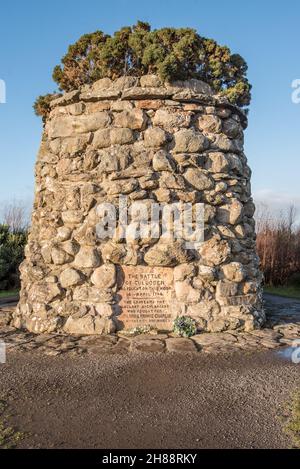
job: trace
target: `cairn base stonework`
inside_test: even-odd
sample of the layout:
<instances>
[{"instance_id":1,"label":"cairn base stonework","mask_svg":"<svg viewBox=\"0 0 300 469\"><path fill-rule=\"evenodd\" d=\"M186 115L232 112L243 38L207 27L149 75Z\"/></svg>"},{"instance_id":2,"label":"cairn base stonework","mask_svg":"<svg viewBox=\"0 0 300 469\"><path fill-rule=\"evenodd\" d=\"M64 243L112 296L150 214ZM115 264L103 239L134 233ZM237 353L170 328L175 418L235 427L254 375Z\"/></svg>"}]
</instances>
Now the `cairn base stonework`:
<instances>
[{"instance_id":1,"label":"cairn base stonework","mask_svg":"<svg viewBox=\"0 0 300 469\"><path fill-rule=\"evenodd\" d=\"M150 326L162 330L171 330L174 319L181 314L191 316L196 322L199 331L250 330L261 327L265 319L262 306L261 285L262 277L255 249L254 205L251 198L250 171L243 149L243 132L248 120L242 111L219 96L214 96L208 85L196 80L163 85L157 76L147 75L140 78L124 77L116 80L102 79L90 86L65 94L51 103L51 111L46 121L36 165L36 187L31 229L24 262L21 267L22 287L18 307L14 315L14 325L37 333L61 331L73 334L101 334L134 327ZM99 204L112 204L118 210L120 196L125 197L129 207L136 202L165 204L178 203L204 206L204 241L187 249L188 238L169 240L163 237L135 239L118 237L118 222L115 232L106 237L98 237ZM137 222L133 216L130 223Z\"/></svg>"}]
</instances>

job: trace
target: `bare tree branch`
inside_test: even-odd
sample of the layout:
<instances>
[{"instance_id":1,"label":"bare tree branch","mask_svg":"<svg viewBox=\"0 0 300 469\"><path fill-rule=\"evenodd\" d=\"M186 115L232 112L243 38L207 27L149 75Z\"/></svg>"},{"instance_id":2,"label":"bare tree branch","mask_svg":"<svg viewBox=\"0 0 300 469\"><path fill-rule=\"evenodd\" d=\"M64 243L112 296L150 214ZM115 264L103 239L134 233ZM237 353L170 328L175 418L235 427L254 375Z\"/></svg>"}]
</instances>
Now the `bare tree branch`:
<instances>
[{"instance_id":1,"label":"bare tree branch","mask_svg":"<svg viewBox=\"0 0 300 469\"><path fill-rule=\"evenodd\" d=\"M9 226L11 231L14 232L24 231L24 230L28 229L29 223L27 211L25 206L20 202L14 200L3 208L3 220L5 224Z\"/></svg>"},{"instance_id":2,"label":"bare tree branch","mask_svg":"<svg viewBox=\"0 0 300 469\"><path fill-rule=\"evenodd\" d=\"M260 257L261 267L264 273L266 284L275 285L283 285L287 283L293 274L300 272L300 226L295 226L296 216L296 211L295 206L291 205L285 212L283 211L277 216L272 215L266 206L259 207L256 214L257 244L257 250Z\"/></svg>"}]
</instances>

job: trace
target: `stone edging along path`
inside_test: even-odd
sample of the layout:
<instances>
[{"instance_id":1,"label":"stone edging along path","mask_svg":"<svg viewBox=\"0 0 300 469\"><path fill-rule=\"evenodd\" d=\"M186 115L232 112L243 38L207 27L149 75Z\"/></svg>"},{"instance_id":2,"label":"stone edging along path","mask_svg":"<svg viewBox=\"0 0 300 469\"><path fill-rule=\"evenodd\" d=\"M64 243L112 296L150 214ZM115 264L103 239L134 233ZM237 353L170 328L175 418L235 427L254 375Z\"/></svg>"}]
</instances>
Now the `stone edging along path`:
<instances>
[{"instance_id":1,"label":"stone edging along path","mask_svg":"<svg viewBox=\"0 0 300 469\"><path fill-rule=\"evenodd\" d=\"M10 306L0 307L0 340L4 342L8 351L25 352L35 351L47 355L54 356L62 354L78 355L86 353L93 354L109 354L133 352L172 352L233 353L239 350L246 351L273 349L292 344L294 340L300 338L300 304L287 299L287 303L271 304L266 303L268 321L265 328L248 332L231 331L219 333L201 333L191 338L178 338L174 334L156 333L144 334L128 337L121 333L101 336L74 336L63 334L35 334L17 329L9 325L14 307Z\"/></svg>"}]
</instances>

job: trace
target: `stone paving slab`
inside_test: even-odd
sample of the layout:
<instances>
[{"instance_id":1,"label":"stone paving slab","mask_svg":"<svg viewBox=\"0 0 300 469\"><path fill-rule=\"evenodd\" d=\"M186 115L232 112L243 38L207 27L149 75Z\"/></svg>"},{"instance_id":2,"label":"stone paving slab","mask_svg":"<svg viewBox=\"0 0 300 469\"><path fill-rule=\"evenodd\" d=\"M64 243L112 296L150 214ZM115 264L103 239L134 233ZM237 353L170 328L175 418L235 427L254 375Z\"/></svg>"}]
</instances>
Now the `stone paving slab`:
<instances>
[{"instance_id":1,"label":"stone paving slab","mask_svg":"<svg viewBox=\"0 0 300 469\"><path fill-rule=\"evenodd\" d=\"M188 353L192 352L193 353L197 352L197 348L192 340L187 338L177 338L171 337L167 339L166 340L166 347L168 352L179 352Z\"/></svg>"},{"instance_id":2,"label":"stone paving slab","mask_svg":"<svg viewBox=\"0 0 300 469\"><path fill-rule=\"evenodd\" d=\"M134 351L151 352L163 352L165 348L165 343L163 340L148 338L139 337L131 339L131 343L130 350Z\"/></svg>"}]
</instances>

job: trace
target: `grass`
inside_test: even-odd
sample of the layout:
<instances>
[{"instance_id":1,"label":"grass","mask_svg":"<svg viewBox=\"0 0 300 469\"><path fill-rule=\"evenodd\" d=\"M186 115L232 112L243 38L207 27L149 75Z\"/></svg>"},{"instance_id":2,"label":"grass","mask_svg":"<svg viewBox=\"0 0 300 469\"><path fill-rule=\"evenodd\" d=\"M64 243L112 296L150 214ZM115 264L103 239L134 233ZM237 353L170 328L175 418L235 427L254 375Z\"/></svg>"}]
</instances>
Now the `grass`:
<instances>
[{"instance_id":1,"label":"grass","mask_svg":"<svg viewBox=\"0 0 300 469\"><path fill-rule=\"evenodd\" d=\"M6 414L8 405L5 400L0 400L0 449L10 449L14 448L21 439L24 438L25 434L17 431L12 427L8 425L5 414Z\"/></svg>"},{"instance_id":2,"label":"grass","mask_svg":"<svg viewBox=\"0 0 300 469\"><path fill-rule=\"evenodd\" d=\"M300 448L300 392L297 392L292 399L292 401L290 405L289 406L289 416L287 422L285 426L285 430L292 438L294 445L294 447L299 448Z\"/></svg>"},{"instance_id":3,"label":"grass","mask_svg":"<svg viewBox=\"0 0 300 469\"><path fill-rule=\"evenodd\" d=\"M300 287L294 286L279 286L275 287L271 286L265 286L264 289L265 292L268 293L285 297L300 299Z\"/></svg>"},{"instance_id":4,"label":"grass","mask_svg":"<svg viewBox=\"0 0 300 469\"><path fill-rule=\"evenodd\" d=\"M4 290L0 291L0 298L8 298L13 296L17 296L19 294L19 290L17 289L13 290Z\"/></svg>"}]
</instances>

